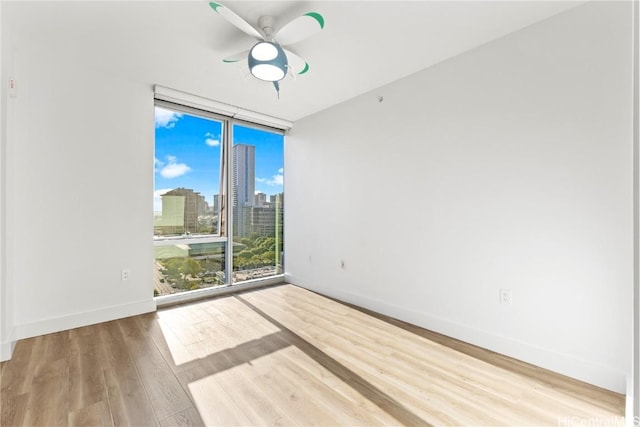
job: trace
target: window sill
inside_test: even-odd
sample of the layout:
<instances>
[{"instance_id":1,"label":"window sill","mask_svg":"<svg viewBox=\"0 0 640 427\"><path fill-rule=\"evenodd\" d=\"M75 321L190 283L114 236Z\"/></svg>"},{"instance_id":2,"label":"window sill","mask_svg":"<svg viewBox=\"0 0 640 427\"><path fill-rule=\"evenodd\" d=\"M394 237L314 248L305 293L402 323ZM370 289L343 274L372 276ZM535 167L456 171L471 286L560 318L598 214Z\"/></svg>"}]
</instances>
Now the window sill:
<instances>
[{"instance_id":1,"label":"window sill","mask_svg":"<svg viewBox=\"0 0 640 427\"><path fill-rule=\"evenodd\" d=\"M161 308L165 307L194 301L207 298L235 293L241 291L262 287L280 284L284 283L284 274L270 277L244 281L233 285L226 285L174 294L155 297L156 304L157 308Z\"/></svg>"}]
</instances>

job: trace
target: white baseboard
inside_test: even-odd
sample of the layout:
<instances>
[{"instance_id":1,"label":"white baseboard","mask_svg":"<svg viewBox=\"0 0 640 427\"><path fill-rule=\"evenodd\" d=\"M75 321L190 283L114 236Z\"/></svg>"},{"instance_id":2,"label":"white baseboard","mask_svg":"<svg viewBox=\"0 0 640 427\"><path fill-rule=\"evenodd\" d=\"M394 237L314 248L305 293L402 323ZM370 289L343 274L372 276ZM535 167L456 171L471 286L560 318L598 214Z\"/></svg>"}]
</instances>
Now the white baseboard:
<instances>
[{"instance_id":1,"label":"white baseboard","mask_svg":"<svg viewBox=\"0 0 640 427\"><path fill-rule=\"evenodd\" d=\"M53 318L44 319L15 326L15 332L14 336L16 340L67 330L122 318L154 311L156 310L156 305L155 300L151 299L143 301L121 305L102 308L92 311L81 312Z\"/></svg>"},{"instance_id":2,"label":"white baseboard","mask_svg":"<svg viewBox=\"0 0 640 427\"><path fill-rule=\"evenodd\" d=\"M301 278L286 274L285 281L292 284L365 308L466 342L558 373L600 387L619 393L625 394L627 390L627 373L603 365L513 339L475 328L471 326L460 324L422 312L398 306L366 296L349 292L339 289L320 287Z\"/></svg>"},{"instance_id":3,"label":"white baseboard","mask_svg":"<svg viewBox=\"0 0 640 427\"><path fill-rule=\"evenodd\" d=\"M627 385L625 407L625 427L637 427L634 425L635 417L637 416L634 412L634 396L632 375L629 375L627 379Z\"/></svg>"},{"instance_id":4,"label":"white baseboard","mask_svg":"<svg viewBox=\"0 0 640 427\"><path fill-rule=\"evenodd\" d=\"M13 352L15 348L16 340L11 339L9 340L0 342L0 362L5 361L11 359ZM12 334L11 334L12 337L16 335Z\"/></svg>"}]
</instances>

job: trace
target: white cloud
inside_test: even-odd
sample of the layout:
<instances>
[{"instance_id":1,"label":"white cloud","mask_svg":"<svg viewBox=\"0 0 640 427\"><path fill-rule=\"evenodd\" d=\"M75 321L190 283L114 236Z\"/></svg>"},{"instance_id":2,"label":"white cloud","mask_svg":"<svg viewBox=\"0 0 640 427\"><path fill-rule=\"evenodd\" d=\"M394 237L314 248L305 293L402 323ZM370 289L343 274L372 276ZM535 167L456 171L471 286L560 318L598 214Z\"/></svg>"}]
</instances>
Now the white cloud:
<instances>
[{"instance_id":1,"label":"white cloud","mask_svg":"<svg viewBox=\"0 0 640 427\"><path fill-rule=\"evenodd\" d=\"M154 173L156 173L158 172L158 168L161 168L163 165L164 167L164 162L160 161L158 158L154 158Z\"/></svg>"},{"instance_id":2,"label":"white cloud","mask_svg":"<svg viewBox=\"0 0 640 427\"><path fill-rule=\"evenodd\" d=\"M184 163L170 163L161 170L160 173L164 178L171 179L181 176L189 172L192 169Z\"/></svg>"},{"instance_id":3,"label":"white cloud","mask_svg":"<svg viewBox=\"0 0 640 427\"><path fill-rule=\"evenodd\" d=\"M155 128L174 128L175 124L183 115L183 114L161 108L162 107L155 107Z\"/></svg>"},{"instance_id":4,"label":"white cloud","mask_svg":"<svg viewBox=\"0 0 640 427\"><path fill-rule=\"evenodd\" d=\"M280 168L278 171L279 174L283 174L284 171L283 168Z\"/></svg>"},{"instance_id":5,"label":"white cloud","mask_svg":"<svg viewBox=\"0 0 640 427\"><path fill-rule=\"evenodd\" d=\"M160 175L165 178L170 179L178 177L187 173L192 170L187 164L183 163L178 163L176 156L167 156L168 163L165 165L164 163L160 171Z\"/></svg>"},{"instance_id":6,"label":"white cloud","mask_svg":"<svg viewBox=\"0 0 640 427\"><path fill-rule=\"evenodd\" d=\"M257 182L264 183L270 186L282 186L283 184L283 176L282 172L283 170L282 168L278 170L279 174L273 175L270 179L264 178L257 178L255 179Z\"/></svg>"},{"instance_id":7,"label":"white cloud","mask_svg":"<svg viewBox=\"0 0 640 427\"><path fill-rule=\"evenodd\" d=\"M205 138L206 136L205 142L208 146L215 147L220 145L220 140L212 133L208 132L205 134Z\"/></svg>"}]
</instances>

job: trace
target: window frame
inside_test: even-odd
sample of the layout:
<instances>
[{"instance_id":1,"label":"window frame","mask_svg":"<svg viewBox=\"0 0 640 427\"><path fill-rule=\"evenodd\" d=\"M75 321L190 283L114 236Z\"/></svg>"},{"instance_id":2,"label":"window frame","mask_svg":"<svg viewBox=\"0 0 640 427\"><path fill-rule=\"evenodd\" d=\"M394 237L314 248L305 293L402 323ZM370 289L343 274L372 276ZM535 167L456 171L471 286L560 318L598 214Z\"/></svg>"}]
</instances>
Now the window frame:
<instances>
[{"instance_id":1,"label":"window frame","mask_svg":"<svg viewBox=\"0 0 640 427\"><path fill-rule=\"evenodd\" d=\"M217 233L174 236L153 236L153 247L195 243L225 243L225 281L224 285L154 297L158 305L166 305L209 296L231 288L235 289L282 282L284 277L283 273L264 278L250 280L233 283L233 208L231 199L233 188L233 153L234 129L236 125L279 134L286 136L291 124L282 120L275 122L277 126L271 126L246 120L250 115L244 114L242 119L229 115L221 114L214 108L206 108L206 103L198 104L198 107L192 106L193 102L189 102L189 97L185 97L185 103L180 103L175 98L167 101L166 96L158 96L157 87L153 102L153 107L160 107L190 115L220 122L222 126L220 141L222 153L220 160L220 186L218 194L224 198L224 210L222 202L219 203L218 222ZM259 120L264 121L265 116L255 113ZM224 105L213 101L209 101L216 105ZM154 139L154 156L155 154L155 137ZM155 173L154 175L154 192L155 190ZM282 126L283 122L289 126ZM175 95L176 91L171 91Z\"/></svg>"},{"instance_id":2,"label":"window frame","mask_svg":"<svg viewBox=\"0 0 640 427\"><path fill-rule=\"evenodd\" d=\"M220 182L217 194L226 196L223 178L223 174L226 151L226 145L224 140L225 130L230 125L229 118L211 112L166 101L156 99L154 102L154 109L157 107L179 112L193 116L216 121L221 123L221 139L220 143L222 152L220 158ZM217 233L201 234L174 236L154 236L154 246L158 241L158 246L162 246L161 242L170 242L164 244L179 244L175 241L192 241L197 240L202 243L217 242L225 241L221 226L222 224L221 206L219 205ZM154 154L155 152L155 137L154 139ZM154 181L154 191L155 189L155 179Z\"/></svg>"}]
</instances>

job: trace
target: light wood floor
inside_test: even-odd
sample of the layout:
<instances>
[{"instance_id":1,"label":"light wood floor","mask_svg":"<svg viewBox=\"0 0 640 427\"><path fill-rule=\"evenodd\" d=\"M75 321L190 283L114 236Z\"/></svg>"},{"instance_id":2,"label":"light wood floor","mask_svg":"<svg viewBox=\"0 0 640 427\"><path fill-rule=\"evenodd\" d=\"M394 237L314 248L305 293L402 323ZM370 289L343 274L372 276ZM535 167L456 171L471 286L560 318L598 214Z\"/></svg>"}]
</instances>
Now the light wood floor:
<instances>
[{"instance_id":1,"label":"light wood floor","mask_svg":"<svg viewBox=\"0 0 640 427\"><path fill-rule=\"evenodd\" d=\"M1 364L1 426L107 425L131 426L164 425L319 425L326 426L349 425L610 425L617 420L622 423L624 397L403 323L361 311L290 285L285 285L163 309L153 313L19 341L12 360Z\"/></svg>"}]
</instances>

